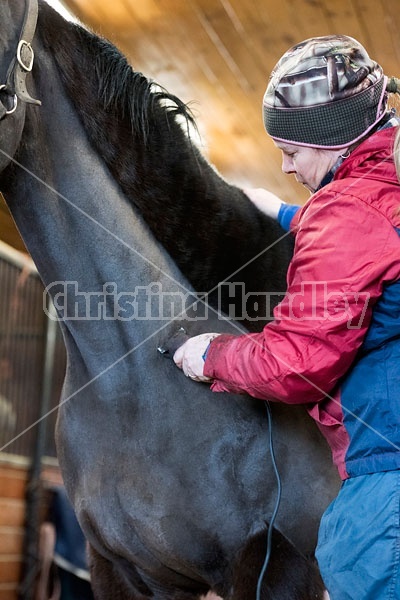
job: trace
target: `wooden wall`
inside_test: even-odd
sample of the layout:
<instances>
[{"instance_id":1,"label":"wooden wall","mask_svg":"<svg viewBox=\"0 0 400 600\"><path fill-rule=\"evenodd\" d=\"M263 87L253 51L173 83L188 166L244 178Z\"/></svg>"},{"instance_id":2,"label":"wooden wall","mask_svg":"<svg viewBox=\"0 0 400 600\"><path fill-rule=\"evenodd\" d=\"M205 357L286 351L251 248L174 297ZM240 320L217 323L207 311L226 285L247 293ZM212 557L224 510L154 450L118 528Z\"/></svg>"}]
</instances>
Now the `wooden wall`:
<instances>
[{"instance_id":1,"label":"wooden wall","mask_svg":"<svg viewBox=\"0 0 400 600\"><path fill-rule=\"evenodd\" d=\"M19 581L22 553L25 504L24 499L27 476L27 466L17 466L1 461L0 466L0 600L13 600L17 598L17 586Z\"/></svg>"}]
</instances>

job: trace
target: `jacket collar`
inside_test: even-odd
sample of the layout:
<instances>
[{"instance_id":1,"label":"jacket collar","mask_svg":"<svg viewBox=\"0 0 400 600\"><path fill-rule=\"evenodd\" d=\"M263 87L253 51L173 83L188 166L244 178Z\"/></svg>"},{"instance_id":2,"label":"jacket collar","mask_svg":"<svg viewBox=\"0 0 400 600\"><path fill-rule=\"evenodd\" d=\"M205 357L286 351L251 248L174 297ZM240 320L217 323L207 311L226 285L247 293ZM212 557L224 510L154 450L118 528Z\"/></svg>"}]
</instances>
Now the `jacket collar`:
<instances>
[{"instance_id":1,"label":"jacket collar","mask_svg":"<svg viewBox=\"0 0 400 600\"><path fill-rule=\"evenodd\" d=\"M394 112L391 112L378 129L375 133L371 135L354 149L348 157L341 155L329 172L325 175L316 191L324 187L334 179L340 179L347 176L356 168L373 155L377 155L380 160L386 161L393 158L392 153L392 138L395 134L396 127L400 125L400 119L396 116Z\"/></svg>"}]
</instances>

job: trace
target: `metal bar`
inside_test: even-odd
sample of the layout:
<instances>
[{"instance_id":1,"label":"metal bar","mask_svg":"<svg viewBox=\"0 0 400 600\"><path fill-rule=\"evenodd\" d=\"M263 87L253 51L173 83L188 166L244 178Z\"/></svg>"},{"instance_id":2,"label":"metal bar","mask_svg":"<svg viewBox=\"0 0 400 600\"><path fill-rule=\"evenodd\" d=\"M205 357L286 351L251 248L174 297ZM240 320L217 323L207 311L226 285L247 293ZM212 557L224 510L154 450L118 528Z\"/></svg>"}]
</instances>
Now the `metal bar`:
<instances>
[{"instance_id":1,"label":"metal bar","mask_svg":"<svg viewBox=\"0 0 400 600\"><path fill-rule=\"evenodd\" d=\"M43 371L43 380L40 409L34 452L27 486L26 495L24 554L23 572L18 595L19 600L33 600L35 596L35 583L39 569L38 552L40 517L41 481L42 462L46 444L47 422L46 416L49 411L51 403L57 331L58 324L55 318L56 314L51 302L48 309L54 318L48 318L46 325L46 341Z\"/></svg>"},{"instance_id":2,"label":"metal bar","mask_svg":"<svg viewBox=\"0 0 400 600\"><path fill-rule=\"evenodd\" d=\"M15 266L23 270L27 270L30 274L38 276L37 270L33 261L29 255L19 251L0 240L0 257Z\"/></svg>"}]
</instances>

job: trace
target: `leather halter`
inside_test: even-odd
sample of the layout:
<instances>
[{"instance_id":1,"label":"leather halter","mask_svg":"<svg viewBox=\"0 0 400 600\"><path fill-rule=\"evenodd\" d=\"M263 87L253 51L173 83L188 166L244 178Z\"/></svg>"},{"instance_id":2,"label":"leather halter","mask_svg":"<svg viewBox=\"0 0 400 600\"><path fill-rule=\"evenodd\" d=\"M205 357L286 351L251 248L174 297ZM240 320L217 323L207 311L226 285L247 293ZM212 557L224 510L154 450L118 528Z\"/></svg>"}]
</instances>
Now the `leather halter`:
<instances>
[{"instance_id":1,"label":"leather halter","mask_svg":"<svg viewBox=\"0 0 400 600\"><path fill-rule=\"evenodd\" d=\"M6 80L5 84L0 85L0 120L13 113L17 107L18 99L24 102L33 104L40 105L40 101L31 97L26 88L26 77L32 70L34 59L34 52L31 45L36 29L38 13L38 4L37 0L27 0L24 19L16 53L8 68ZM11 101L6 106L1 98L5 94Z\"/></svg>"}]
</instances>

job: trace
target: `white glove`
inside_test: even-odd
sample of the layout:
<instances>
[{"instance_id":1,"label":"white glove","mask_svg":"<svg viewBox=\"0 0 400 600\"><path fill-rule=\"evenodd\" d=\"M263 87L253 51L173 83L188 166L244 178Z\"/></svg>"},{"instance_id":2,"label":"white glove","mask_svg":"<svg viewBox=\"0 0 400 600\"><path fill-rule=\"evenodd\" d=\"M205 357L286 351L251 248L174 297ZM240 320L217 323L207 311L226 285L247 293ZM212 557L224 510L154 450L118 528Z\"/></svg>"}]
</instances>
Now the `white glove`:
<instances>
[{"instance_id":1,"label":"white glove","mask_svg":"<svg viewBox=\"0 0 400 600\"><path fill-rule=\"evenodd\" d=\"M208 382L212 380L203 374L205 360L203 357L208 347L209 343L219 335L218 333L205 333L190 338L181 346L176 351L173 357L175 364L182 369L185 375L198 382Z\"/></svg>"},{"instance_id":2,"label":"white glove","mask_svg":"<svg viewBox=\"0 0 400 600\"><path fill-rule=\"evenodd\" d=\"M276 220L278 216L279 211L283 203L281 199L273 193L265 189L261 188L243 188L243 191L253 203L260 211Z\"/></svg>"}]
</instances>

